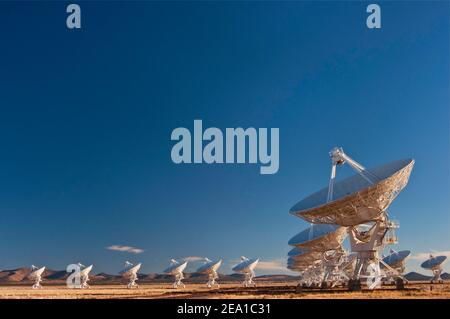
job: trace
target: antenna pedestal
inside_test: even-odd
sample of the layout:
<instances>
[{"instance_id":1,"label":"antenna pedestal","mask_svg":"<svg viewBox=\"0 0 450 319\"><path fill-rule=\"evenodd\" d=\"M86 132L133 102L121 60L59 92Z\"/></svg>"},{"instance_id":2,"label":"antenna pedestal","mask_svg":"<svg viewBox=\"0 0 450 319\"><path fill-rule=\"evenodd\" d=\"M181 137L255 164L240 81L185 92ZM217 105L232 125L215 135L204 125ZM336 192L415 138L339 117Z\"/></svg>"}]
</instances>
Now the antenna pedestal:
<instances>
[{"instance_id":1,"label":"antenna pedestal","mask_svg":"<svg viewBox=\"0 0 450 319\"><path fill-rule=\"evenodd\" d=\"M365 278L370 289L380 286L382 278L387 276L385 272L381 271L380 265L382 262L379 256L379 252L383 250L386 245L396 243L396 237L393 231L398 228L398 224L388 220L386 213L383 213L377 221L366 231L359 231L357 226L348 228L351 251L357 253L357 260L355 269L352 280L359 280ZM391 271L394 271L397 276L399 275L395 270L383 263L384 266Z\"/></svg>"},{"instance_id":2,"label":"antenna pedestal","mask_svg":"<svg viewBox=\"0 0 450 319\"><path fill-rule=\"evenodd\" d=\"M247 287L255 286L253 279L255 275L254 271L250 271L245 273L245 279L243 283L244 286Z\"/></svg>"},{"instance_id":3,"label":"antenna pedestal","mask_svg":"<svg viewBox=\"0 0 450 319\"><path fill-rule=\"evenodd\" d=\"M185 288L185 284L183 283L182 282L182 281L184 278L183 274L181 273L175 275L175 281L173 285L173 288L177 288L181 287Z\"/></svg>"},{"instance_id":4,"label":"antenna pedestal","mask_svg":"<svg viewBox=\"0 0 450 319\"><path fill-rule=\"evenodd\" d=\"M89 279L90 278L86 275L87 276L81 276L80 281L81 281L80 288L83 289L89 289L90 287L88 283Z\"/></svg>"},{"instance_id":5,"label":"antenna pedestal","mask_svg":"<svg viewBox=\"0 0 450 319\"><path fill-rule=\"evenodd\" d=\"M441 265L439 265L431 269L433 273L433 280L432 278L431 283L442 283L443 281L442 277L441 279L441 275L443 271Z\"/></svg>"},{"instance_id":6,"label":"antenna pedestal","mask_svg":"<svg viewBox=\"0 0 450 319\"><path fill-rule=\"evenodd\" d=\"M138 278L137 274L133 273L131 274L130 275L129 281L130 280L127 286L127 288L131 289L135 287L138 288L139 288L139 285L135 282L139 279Z\"/></svg>"},{"instance_id":7,"label":"antenna pedestal","mask_svg":"<svg viewBox=\"0 0 450 319\"><path fill-rule=\"evenodd\" d=\"M217 287L221 287L220 286L216 281L217 278L218 280L218 276L216 272L211 272L213 273L208 274L208 279L209 279L207 283L207 287L210 288L211 288L215 285L217 285Z\"/></svg>"},{"instance_id":8,"label":"antenna pedestal","mask_svg":"<svg viewBox=\"0 0 450 319\"><path fill-rule=\"evenodd\" d=\"M43 288L41 284L40 283L42 280L40 275L39 278L38 276L35 280L35 283L33 284L32 289L41 289Z\"/></svg>"}]
</instances>

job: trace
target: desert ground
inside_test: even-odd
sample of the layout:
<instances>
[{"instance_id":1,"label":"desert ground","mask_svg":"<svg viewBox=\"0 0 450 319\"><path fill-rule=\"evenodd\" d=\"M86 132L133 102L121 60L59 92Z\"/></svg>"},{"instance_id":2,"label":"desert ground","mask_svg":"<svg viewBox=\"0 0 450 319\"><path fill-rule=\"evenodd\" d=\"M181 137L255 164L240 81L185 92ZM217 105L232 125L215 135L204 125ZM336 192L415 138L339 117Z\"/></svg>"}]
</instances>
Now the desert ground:
<instances>
[{"instance_id":1,"label":"desert ground","mask_svg":"<svg viewBox=\"0 0 450 319\"><path fill-rule=\"evenodd\" d=\"M308 289L298 290L296 283L275 283L265 282L259 284L255 287L245 288L236 283L229 283L221 284L220 288L207 289L204 284L194 283L186 284L185 288L173 289L170 284L144 284L134 289L127 289L125 285L93 285L88 289L81 290L77 289L70 289L63 285L49 285L35 291L26 285L18 285L0 286L0 299L159 299L191 299L202 298L225 299L250 299L254 298L269 299L297 299L301 298L308 299L406 299L416 298L425 299L431 298L450 299L450 281L443 284L432 284L424 282L408 284L404 290L396 290L394 286L387 286L383 288L372 290L365 290L358 292L350 292L345 288L321 289Z\"/></svg>"}]
</instances>

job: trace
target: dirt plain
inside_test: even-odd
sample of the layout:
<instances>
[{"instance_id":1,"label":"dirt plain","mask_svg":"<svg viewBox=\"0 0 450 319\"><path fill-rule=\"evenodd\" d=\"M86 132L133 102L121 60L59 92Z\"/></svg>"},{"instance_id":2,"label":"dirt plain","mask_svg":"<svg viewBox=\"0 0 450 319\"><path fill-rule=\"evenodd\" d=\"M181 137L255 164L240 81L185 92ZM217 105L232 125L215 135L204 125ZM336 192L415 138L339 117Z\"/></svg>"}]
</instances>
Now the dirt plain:
<instances>
[{"instance_id":1,"label":"dirt plain","mask_svg":"<svg viewBox=\"0 0 450 319\"><path fill-rule=\"evenodd\" d=\"M43 285L42 289L34 290L28 285L14 285L0 286L0 299L162 299L251 299L255 298L262 299L367 299L428 299L432 298L445 299L450 299L450 283L432 284L424 282L410 283L402 290L396 290L394 286L388 286L378 289L355 292L349 292L345 287L329 289L308 289L298 290L296 283L279 283L263 282L254 287L246 288L237 283L224 283L218 288L209 289L203 284L194 283L186 284L185 288L173 289L170 284L143 284L134 289L127 289L125 285L93 285L88 289L70 289L63 285Z\"/></svg>"}]
</instances>

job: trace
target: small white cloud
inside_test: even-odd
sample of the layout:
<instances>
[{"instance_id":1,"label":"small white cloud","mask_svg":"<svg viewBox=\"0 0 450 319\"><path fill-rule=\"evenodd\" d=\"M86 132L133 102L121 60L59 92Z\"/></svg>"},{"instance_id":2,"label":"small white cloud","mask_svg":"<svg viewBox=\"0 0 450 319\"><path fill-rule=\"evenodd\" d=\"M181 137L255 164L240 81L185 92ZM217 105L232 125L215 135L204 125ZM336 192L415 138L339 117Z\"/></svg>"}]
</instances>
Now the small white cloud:
<instances>
[{"instance_id":1,"label":"small white cloud","mask_svg":"<svg viewBox=\"0 0 450 319\"><path fill-rule=\"evenodd\" d=\"M135 254L139 254L145 251L142 249L128 246L118 245L113 245L106 248L109 250L118 251L131 253Z\"/></svg>"},{"instance_id":2,"label":"small white cloud","mask_svg":"<svg viewBox=\"0 0 450 319\"><path fill-rule=\"evenodd\" d=\"M204 257L194 256L189 256L182 259L185 261L192 262L200 261L203 261L204 259Z\"/></svg>"},{"instance_id":3,"label":"small white cloud","mask_svg":"<svg viewBox=\"0 0 450 319\"><path fill-rule=\"evenodd\" d=\"M431 252L426 252L414 254L415 255L410 256L409 260L416 260L423 261L427 260L430 256L430 254L434 256L439 256L443 255L449 257L450 257L450 251L429 251Z\"/></svg>"}]
</instances>

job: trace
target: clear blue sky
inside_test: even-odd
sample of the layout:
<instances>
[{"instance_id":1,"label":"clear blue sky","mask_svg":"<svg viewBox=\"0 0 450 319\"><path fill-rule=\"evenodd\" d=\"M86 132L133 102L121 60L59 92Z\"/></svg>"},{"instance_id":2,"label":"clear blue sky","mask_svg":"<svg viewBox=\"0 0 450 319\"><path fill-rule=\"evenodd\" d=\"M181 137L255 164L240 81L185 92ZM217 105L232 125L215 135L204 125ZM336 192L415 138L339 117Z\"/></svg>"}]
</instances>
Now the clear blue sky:
<instances>
[{"instance_id":1,"label":"clear blue sky","mask_svg":"<svg viewBox=\"0 0 450 319\"><path fill-rule=\"evenodd\" d=\"M342 145L349 155L368 167L411 156L417 161L408 186L391 207L390 214L401 223L399 249L411 249L415 255L431 250L450 252L449 159L449 2L431 2L381 2L382 29L370 31L366 26L366 2L201 3L123 2L104 3L82 2L82 30L67 30L65 2L37 3L0 3L0 270L35 264L60 269L73 262L94 263L96 272L117 273L125 260L144 262L143 272L160 272L172 257L198 256L226 259L222 271L229 272L230 261L245 255L283 264L291 237L309 225L288 213L289 208L302 198L327 184L330 170L329 149ZM175 165L170 159L172 129L182 126L192 128L194 119L202 119L205 127L280 127L280 169L276 175L260 175L256 165ZM128 245L146 250L138 255L104 249L111 245ZM258 273L280 272L266 268Z\"/></svg>"}]
</instances>

